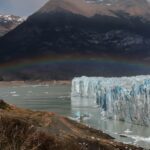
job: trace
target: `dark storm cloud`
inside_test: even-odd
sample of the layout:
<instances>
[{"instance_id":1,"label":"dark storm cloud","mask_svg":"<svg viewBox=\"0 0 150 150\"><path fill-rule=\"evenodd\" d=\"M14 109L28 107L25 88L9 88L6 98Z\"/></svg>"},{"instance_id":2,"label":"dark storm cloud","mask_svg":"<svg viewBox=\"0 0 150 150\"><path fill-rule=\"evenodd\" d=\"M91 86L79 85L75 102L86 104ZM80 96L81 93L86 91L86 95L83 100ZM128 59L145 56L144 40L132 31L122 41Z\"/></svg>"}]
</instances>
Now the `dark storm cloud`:
<instances>
[{"instance_id":1,"label":"dark storm cloud","mask_svg":"<svg viewBox=\"0 0 150 150\"><path fill-rule=\"evenodd\" d=\"M27 16L31 14L37 10L49 0L0 0L0 13L7 14L13 14L23 16Z\"/></svg>"}]
</instances>

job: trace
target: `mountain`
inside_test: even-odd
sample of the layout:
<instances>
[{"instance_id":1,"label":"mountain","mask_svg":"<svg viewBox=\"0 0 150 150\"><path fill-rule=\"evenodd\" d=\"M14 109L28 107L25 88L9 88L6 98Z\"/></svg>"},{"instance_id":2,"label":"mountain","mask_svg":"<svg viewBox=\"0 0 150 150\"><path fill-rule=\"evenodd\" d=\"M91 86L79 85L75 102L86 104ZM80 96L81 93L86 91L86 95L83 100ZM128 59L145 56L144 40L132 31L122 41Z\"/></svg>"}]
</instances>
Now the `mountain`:
<instances>
[{"instance_id":1,"label":"mountain","mask_svg":"<svg viewBox=\"0 0 150 150\"><path fill-rule=\"evenodd\" d=\"M75 76L83 75L96 76L104 75L105 76L116 76L142 74L150 73L150 69L132 65L129 66L129 63L134 64L149 63L150 49L149 51L150 43L150 4L145 0L103 0L99 1L85 0L50 0L38 11L32 15L23 23L0 39L0 62L8 64L10 62L19 62L19 64L33 64L34 60L34 70L33 67L20 68L16 74L11 72L7 73L15 75L15 77L20 75L27 79L32 77L34 79L69 79ZM117 59L117 64L109 63L116 61ZM119 61L128 63L125 64L121 63ZM48 62L43 64L41 61ZM68 61L65 64L64 61Z\"/></svg>"},{"instance_id":2,"label":"mountain","mask_svg":"<svg viewBox=\"0 0 150 150\"><path fill-rule=\"evenodd\" d=\"M96 15L96 14L105 15L115 16L115 12L118 12L122 11L125 13L127 13L133 16L140 16L145 18L150 19L150 13L149 9L150 7L149 3L145 0L105 0L75 0L77 1L69 0L50 0L46 5L39 10L40 13L48 13L54 11L60 11L60 9L68 11L73 13L78 14L89 17Z\"/></svg>"},{"instance_id":3,"label":"mountain","mask_svg":"<svg viewBox=\"0 0 150 150\"><path fill-rule=\"evenodd\" d=\"M15 28L24 21L25 21L25 19L18 16L10 15L0 15L0 36L3 36L4 35Z\"/></svg>"}]
</instances>

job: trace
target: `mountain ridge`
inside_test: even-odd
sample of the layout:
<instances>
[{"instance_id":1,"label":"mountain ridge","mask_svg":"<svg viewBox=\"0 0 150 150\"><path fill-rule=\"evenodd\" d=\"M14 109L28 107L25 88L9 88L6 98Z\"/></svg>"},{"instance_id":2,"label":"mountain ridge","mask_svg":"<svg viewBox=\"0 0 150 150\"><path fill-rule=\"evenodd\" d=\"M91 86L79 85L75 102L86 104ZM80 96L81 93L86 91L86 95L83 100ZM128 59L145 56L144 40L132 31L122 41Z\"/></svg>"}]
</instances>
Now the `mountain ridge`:
<instances>
[{"instance_id":1,"label":"mountain ridge","mask_svg":"<svg viewBox=\"0 0 150 150\"><path fill-rule=\"evenodd\" d=\"M0 36L3 36L4 35L15 28L19 25L24 21L25 21L25 18L17 16L11 15L4 15L0 14Z\"/></svg>"},{"instance_id":2,"label":"mountain ridge","mask_svg":"<svg viewBox=\"0 0 150 150\"><path fill-rule=\"evenodd\" d=\"M115 11L123 11L127 13L132 16L140 16L148 18L150 18L150 13L149 8L150 10L150 4L145 0L125 0L127 1L119 0L105 0L101 1L83 0L75 0L77 1L69 0L49 0L38 12L44 13L56 10L60 10L57 8L62 8L70 11L70 12L82 15L89 17L100 14L103 15L109 15L113 16L116 15L112 13Z\"/></svg>"},{"instance_id":3,"label":"mountain ridge","mask_svg":"<svg viewBox=\"0 0 150 150\"><path fill-rule=\"evenodd\" d=\"M150 47L150 27L149 15L145 15L145 13L149 14L149 5L143 10L143 6L147 5L147 1L143 4L141 0L126 0L135 4L144 12L139 11L141 15L131 15L133 14L119 9L108 11L112 14L106 14L95 11L96 3L88 3L81 0L74 1L72 0L61 0L63 1L54 0L49 2L38 11L36 12L14 30L10 32L0 39L0 60L1 64L10 62L19 61L20 65L40 57L44 61L46 56L48 57L48 61L54 61L50 59L53 57L59 57L61 61L69 58L68 62L60 64L59 61L54 63L43 64L43 65L37 63L34 68L23 68L7 73L13 76L20 76L17 78L31 79L29 78L38 79L70 79L75 76L87 75L90 76L112 76L133 75L150 73L150 69L148 68L136 67L132 64L132 67L127 64L123 65L117 64L107 64L96 60L101 59L106 57L116 59L116 57L126 61L133 61L134 65L139 59L141 63L150 63L149 59L150 53L149 47ZM99 4L98 9L102 6L108 7L108 1L104 3ZM78 57L79 55L86 62L78 61ZM93 9L86 14L89 7ZM104 69L111 65L110 70ZM122 72L122 68L125 68L126 72ZM5 78L6 74L2 74L2 78ZM98 71L97 68L104 68ZM118 8L122 4L118 4ZM135 6L134 4L133 9L134 11ZM73 59L72 63L69 62ZM94 12L94 15L90 15ZM77 56L74 58L71 56ZM39 73L43 71L43 74ZM81 11L80 7L83 8ZM123 1L121 1L123 6ZM88 70L93 70L89 72Z\"/></svg>"}]
</instances>

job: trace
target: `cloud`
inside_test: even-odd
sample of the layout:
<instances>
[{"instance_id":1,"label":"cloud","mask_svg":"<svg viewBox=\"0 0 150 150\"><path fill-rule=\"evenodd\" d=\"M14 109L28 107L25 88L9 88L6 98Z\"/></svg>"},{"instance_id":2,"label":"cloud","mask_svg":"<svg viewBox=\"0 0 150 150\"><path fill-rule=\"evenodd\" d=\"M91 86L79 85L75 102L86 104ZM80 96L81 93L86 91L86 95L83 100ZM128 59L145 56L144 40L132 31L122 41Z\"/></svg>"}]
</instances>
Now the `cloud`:
<instances>
[{"instance_id":1,"label":"cloud","mask_svg":"<svg viewBox=\"0 0 150 150\"><path fill-rule=\"evenodd\" d=\"M0 0L0 13L14 14L17 15L23 16L27 16L31 14L37 10L49 0Z\"/></svg>"}]
</instances>

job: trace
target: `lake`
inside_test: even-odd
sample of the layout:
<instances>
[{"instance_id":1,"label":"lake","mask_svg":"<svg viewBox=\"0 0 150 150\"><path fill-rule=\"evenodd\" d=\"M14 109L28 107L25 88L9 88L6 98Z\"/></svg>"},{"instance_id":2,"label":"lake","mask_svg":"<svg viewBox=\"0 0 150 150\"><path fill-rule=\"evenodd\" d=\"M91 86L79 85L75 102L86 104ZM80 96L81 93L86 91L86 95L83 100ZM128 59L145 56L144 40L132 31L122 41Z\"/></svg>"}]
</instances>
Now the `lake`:
<instances>
[{"instance_id":1,"label":"lake","mask_svg":"<svg viewBox=\"0 0 150 150\"><path fill-rule=\"evenodd\" d=\"M131 144L139 145L146 148L150 148L150 127L147 127L130 124L119 121L110 120L102 117L100 117L100 114L98 106L94 103L94 100L90 99L81 98L73 97L71 99L71 85L67 84L21 84L16 86L11 84L10 86L0 86L0 98L11 104L13 104L19 107L33 109L31 110L49 111L58 113L58 114L66 116L85 124L91 127L102 130L106 133L107 133L116 138L116 140Z\"/></svg>"}]
</instances>

